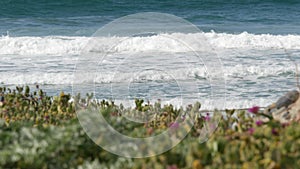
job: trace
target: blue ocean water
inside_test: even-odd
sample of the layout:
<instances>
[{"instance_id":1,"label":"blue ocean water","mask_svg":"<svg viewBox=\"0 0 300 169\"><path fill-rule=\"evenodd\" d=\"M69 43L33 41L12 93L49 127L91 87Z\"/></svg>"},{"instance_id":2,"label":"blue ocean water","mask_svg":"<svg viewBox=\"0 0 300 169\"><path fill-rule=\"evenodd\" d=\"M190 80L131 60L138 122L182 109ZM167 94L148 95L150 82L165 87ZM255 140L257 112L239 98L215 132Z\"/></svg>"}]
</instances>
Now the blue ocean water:
<instances>
[{"instance_id":1,"label":"blue ocean water","mask_svg":"<svg viewBox=\"0 0 300 169\"><path fill-rule=\"evenodd\" d=\"M230 107L248 107L254 105L265 106L287 91L295 88L295 63L299 63L300 43L300 2L296 1L272 0L261 1L213 0L188 1L170 0L165 1L153 0L132 1L118 0L66 0L62 1L54 0L42 0L38 1L28 0L1 0L0 5L0 65L0 82L4 85L40 84L46 89L48 93L55 94L62 90L72 92L73 75L76 64L83 58L80 53L91 36L101 27L121 17L132 14L143 12L159 12L171 14L184 19L197 26L203 33L190 35L181 33L169 35L173 38L184 39L192 44L194 39L204 37L210 42L223 65L226 84L226 105ZM210 98L212 91L202 62L188 69L182 65L182 58L190 53L176 44L170 45L163 35L137 38L129 42L120 45L115 52L116 58L106 60L107 65L124 56L134 55L137 51L142 59L157 56L156 60L151 60L153 65L160 65L160 58L176 58L163 66L168 68L168 72L162 71L160 72L150 66L146 71L140 72L134 80L139 79L137 83L122 84L126 78L132 77L128 74L130 62L126 62L123 68L124 72L120 71L117 77L111 69L117 66L113 64L107 68L107 72L95 80L96 86L87 86L82 91L89 91L88 88L96 88L98 98L112 98L112 85L119 93L114 95L113 99L120 100L137 97L148 99L156 99L161 96L172 100L192 95L186 99L206 101ZM183 91L176 81L187 81L196 78L198 86L197 92L190 90ZM112 43L119 37L103 39L103 46ZM144 62L140 62L139 67L148 67ZM114 75L115 78L113 82L109 79ZM122 93L124 88L129 90ZM223 97L220 102L224 101Z\"/></svg>"},{"instance_id":2,"label":"blue ocean water","mask_svg":"<svg viewBox=\"0 0 300 169\"><path fill-rule=\"evenodd\" d=\"M271 1L247 0L243 1L231 0L227 1L219 0L198 0L200 1L192 0L188 1L172 0L163 1L155 0L130 1L122 0L93 0L89 1L81 0L67 0L63 1L55 0L42 0L40 1L26 0L19 1L15 0L2 0L0 3L0 22L0 34L5 35L7 31L13 36L39 36L56 35L79 36L90 36L100 27L120 17L139 12L162 12L172 14L185 19L198 26L204 31L214 30L215 32L238 33L246 31L252 33L289 34L296 34L300 32L299 28L300 22L300 2L295 0L275 0Z\"/></svg>"}]
</instances>

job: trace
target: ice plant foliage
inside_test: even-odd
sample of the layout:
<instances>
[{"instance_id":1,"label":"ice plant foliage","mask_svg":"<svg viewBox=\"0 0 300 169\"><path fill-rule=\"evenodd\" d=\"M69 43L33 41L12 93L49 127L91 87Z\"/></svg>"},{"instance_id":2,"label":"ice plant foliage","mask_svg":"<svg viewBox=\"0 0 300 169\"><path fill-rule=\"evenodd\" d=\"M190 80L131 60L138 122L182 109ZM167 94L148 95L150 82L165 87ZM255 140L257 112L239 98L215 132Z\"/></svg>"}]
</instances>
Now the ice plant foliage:
<instances>
[{"instance_id":1,"label":"ice plant foliage","mask_svg":"<svg viewBox=\"0 0 300 169\"><path fill-rule=\"evenodd\" d=\"M87 99L76 95L71 102L70 95L62 93L57 96L49 96L38 87L36 92L19 87L15 91L0 86L0 92L3 103L0 107L0 141L1 145L0 158L0 168L60 168L64 166L68 168L111 168L157 168L175 169L180 168L190 168L194 169L203 168L246 168L278 168L299 168L300 164L299 157L299 150L300 144L299 140L300 126L299 122L293 121L284 124L259 112L259 106L252 107L248 111L259 116L268 117L268 121L256 120L247 115L247 110L226 110L227 118L221 119L218 124L210 124L207 120L215 121L214 116L205 115L199 116L200 112L193 105L189 105L184 112L169 105L153 104L145 103L141 100L136 100L136 108L122 108L124 114L117 111L122 107L105 100L95 103L91 100L92 95L87 95ZM179 134L178 127L185 128L184 123L189 119L194 119L194 126L185 139L173 149L161 155L143 159L130 159L125 160L102 149L88 138L76 118L74 102L78 102L88 107L94 104L100 107L99 113L103 114L114 129L125 135L135 137L148 137L157 135L168 129ZM128 115L140 115L145 112L150 114L155 114L147 124L128 123L123 116ZM199 143L199 132L203 128L208 130L217 128L207 142ZM152 143L166 146L163 141ZM233 113L237 114L238 118L232 117ZM180 118L181 113L185 114Z\"/></svg>"},{"instance_id":2,"label":"ice plant foliage","mask_svg":"<svg viewBox=\"0 0 300 169\"><path fill-rule=\"evenodd\" d=\"M177 165L171 165L166 168L168 169L178 169Z\"/></svg>"}]
</instances>

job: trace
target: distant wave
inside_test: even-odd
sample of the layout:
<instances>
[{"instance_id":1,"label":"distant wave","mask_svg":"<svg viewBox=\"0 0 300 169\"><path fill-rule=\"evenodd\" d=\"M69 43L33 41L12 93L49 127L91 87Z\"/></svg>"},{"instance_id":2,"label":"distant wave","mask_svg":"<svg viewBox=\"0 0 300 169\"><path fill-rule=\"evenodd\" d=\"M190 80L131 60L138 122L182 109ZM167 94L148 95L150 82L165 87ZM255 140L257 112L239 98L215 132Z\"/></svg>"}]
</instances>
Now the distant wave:
<instances>
[{"instance_id":1,"label":"distant wave","mask_svg":"<svg viewBox=\"0 0 300 169\"><path fill-rule=\"evenodd\" d=\"M34 83L43 84L75 84L112 83L118 83L126 81L131 78L135 77L134 82L157 81L168 81L175 80L172 78L176 77L176 80L198 79L202 80L208 78L209 74L208 75L203 66L198 68L182 69L174 69L168 70L168 75L160 74L162 73L154 70L145 71L137 77L132 74L134 73L126 73L118 72L117 76L112 72L103 72L100 74L98 73L94 78L87 78L91 81L86 81L86 78L80 78L74 79L74 74L71 72L66 72L50 73L40 72L18 73L0 73L1 78L0 83L11 84L36 84ZM293 77L295 72L294 71L295 68L290 66L273 66L271 70L269 67L264 67L252 65L249 66L238 65L231 67L224 67L224 76L230 78L230 79L235 78L239 79L244 77L249 78L265 78L273 76ZM87 77L91 76L90 73L82 76Z\"/></svg>"},{"instance_id":2,"label":"distant wave","mask_svg":"<svg viewBox=\"0 0 300 169\"><path fill-rule=\"evenodd\" d=\"M0 37L0 54L5 55L77 55L84 51L97 52L107 52L108 48L112 52L143 52L147 51L170 52L187 52L193 50L203 50L201 44L206 43L198 41L205 39L210 43L212 48L225 49L237 48L240 49L283 49L281 48L290 49L300 49L300 35L282 35L260 34L251 34L246 32L238 34L217 33L213 32L190 34L175 33L171 34L161 34L153 36L145 37L98 37L96 46L90 43L91 37L54 36L38 37L14 37L4 36ZM190 45L190 49L177 42L177 40L185 42Z\"/></svg>"}]
</instances>

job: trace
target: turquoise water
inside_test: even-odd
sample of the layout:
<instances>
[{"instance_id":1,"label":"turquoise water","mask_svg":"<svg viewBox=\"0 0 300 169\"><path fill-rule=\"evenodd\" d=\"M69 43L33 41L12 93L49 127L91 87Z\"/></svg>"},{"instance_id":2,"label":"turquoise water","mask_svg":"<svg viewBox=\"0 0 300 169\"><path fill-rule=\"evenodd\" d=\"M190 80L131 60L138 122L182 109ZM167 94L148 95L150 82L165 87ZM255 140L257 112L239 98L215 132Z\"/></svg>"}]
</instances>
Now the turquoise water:
<instances>
[{"instance_id":1,"label":"turquoise water","mask_svg":"<svg viewBox=\"0 0 300 169\"><path fill-rule=\"evenodd\" d=\"M294 64L299 62L300 46L300 2L294 1L231 1L181 1L177 0L167 1L150 0L136 1L100 0L67 0L63 1L51 0L30 1L2 0L0 4L0 63L0 82L4 85L14 86L26 84L30 85L39 84L51 94L57 94L62 90L72 92L73 77L76 64L83 64L84 57L81 53L89 39L99 28L121 17L141 12L161 12L171 14L185 19L198 27L203 32L196 34L187 34L180 32L168 35L172 39L183 39L193 45L195 40L205 37L214 50L214 54L220 58L224 71L224 78L226 82L226 105L235 108L257 105L264 106L273 101L285 92L295 88L295 68ZM211 97L212 91L205 67L205 63L199 62L187 68L182 63L184 57L192 57L192 52L166 39L164 33L145 37L133 37L118 46L112 54L114 57L105 60L105 65L102 72L94 80L94 84L82 85L82 92L90 92L92 87L98 98L106 98L118 100L132 99L138 97L149 99L157 99L161 97L178 102L178 98L197 100L206 103ZM108 46L118 41L119 37L106 38L100 42L100 46ZM117 64L121 62L121 58L130 56L132 60L124 63L121 70L115 71ZM196 86L182 89L178 84L192 81L196 82ZM134 68L144 70L137 73L132 68L133 63L137 63ZM152 65L161 66L167 70L160 71ZM133 80L128 83L127 79L134 76L130 73L135 73ZM200 46L194 45L194 50L201 50ZM98 54L104 54L105 50L97 50ZM224 104L224 99L220 98L219 102ZM74 80L80 83L81 78Z\"/></svg>"},{"instance_id":2,"label":"turquoise water","mask_svg":"<svg viewBox=\"0 0 300 169\"><path fill-rule=\"evenodd\" d=\"M0 3L0 34L5 35L9 31L10 36L37 36L56 35L79 36L89 36L95 32L98 28L120 17L139 12L162 12L172 14L185 19L200 27L202 30L207 31L213 30L217 32L236 33L244 32L255 33L286 34L296 34L300 32L299 26L300 24L300 2L295 0L293 1L278 0L268 1L251 0L241 2L236 0L227 1L215 0L211 1L207 0L194 1L166 0L168 1L150 0L134 1L114 0L93 0L89 1L81 0L67 0L63 1L55 0L39 0L41 1L25 0L20 1L14 0L2 0Z\"/></svg>"}]
</instances>

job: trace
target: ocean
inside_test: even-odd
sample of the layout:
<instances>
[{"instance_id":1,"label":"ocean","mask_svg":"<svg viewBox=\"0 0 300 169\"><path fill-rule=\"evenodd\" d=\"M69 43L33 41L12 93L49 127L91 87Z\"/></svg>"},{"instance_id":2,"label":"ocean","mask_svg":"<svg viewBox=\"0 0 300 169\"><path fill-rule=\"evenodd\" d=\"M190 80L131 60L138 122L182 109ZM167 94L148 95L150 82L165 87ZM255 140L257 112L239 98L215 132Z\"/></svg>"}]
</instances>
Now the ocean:
<instances>
[{"instance_id":1,"label":"ocean","mask_svg":"<svg viewBox=\"0 0 300 169\"><path fill-rule=\"evenodd\" d=\"M257 105L263 107L275 101L288 90L296 89L296 65L300 60L300 2L291 0L248 1L218 0L181 1L177 0L167 1L150 0L146 1L98 0L67 0L63 1L53 0L43 0L39 1L27 0L1 0L0 5L0 86L31 85L39 84L48 94L53 95L57 94L61 91L74 94L79 92L83 94L93 92L97 99L110 99L133 105L134 98L140 98L151 101L161 99L167 103L178 105L185 105L199 100L205 108L245 108ZM196 26L200 31L191 33L182 31L151 34L124 37L112 36L99 37L98 47L94 52L100 56L106 55L104 59L94 60L93 65L86 64L89 57L83 52L89 45L97 30L121 17L146 12L153 12L169 14L183 19ZM207 58L213 56L219 60L211 60L217 67L213 68L203 60L194 57L194 51L201 51L202 57ZM92 73L85 76L93 76L86 79L78 75L78 67ZM221 69L222 75L212 82L213 74L209 70ZM172 41L172 39L182 40L192 46L192 50ZM114 47L109 52L103 46ZM209 48L197 44L208 44ZM114 46L118 41L118 47Z\"/></svg>"}]
</instances>

